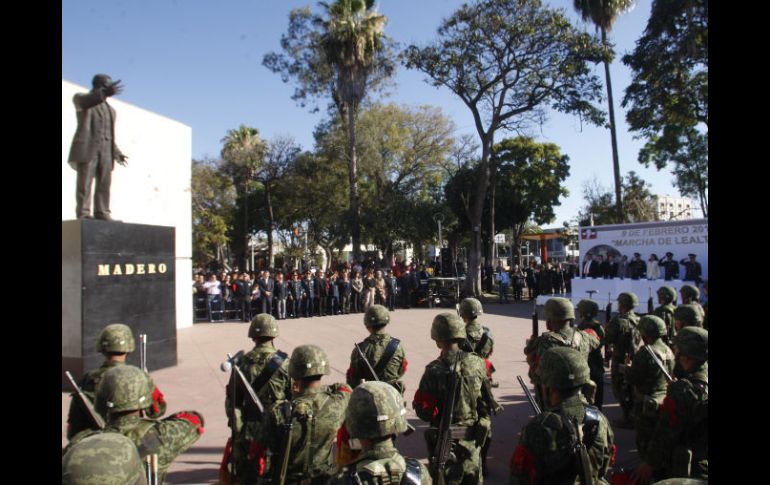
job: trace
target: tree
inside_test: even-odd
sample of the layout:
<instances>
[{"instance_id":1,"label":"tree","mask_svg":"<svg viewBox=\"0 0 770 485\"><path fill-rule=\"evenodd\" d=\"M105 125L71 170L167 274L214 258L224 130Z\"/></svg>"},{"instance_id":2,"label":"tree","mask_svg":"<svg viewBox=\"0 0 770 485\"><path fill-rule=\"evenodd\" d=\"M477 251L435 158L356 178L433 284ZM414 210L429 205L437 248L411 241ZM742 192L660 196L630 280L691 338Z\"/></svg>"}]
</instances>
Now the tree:
<instances>
[{"instance_id":1,"label":"tree","mask_svg":"<svg viewBox=\"0 0 770 485\"><path fill-rule=\"evenodd\" d=\"M331 4L320 2L326 16L311 15L309 8L291 10L288 34L282 36L281 43L284 54L268 53L263 60L263 64L274 72L280 73L285 82L292 78L299 84L293 97L303 105L308 98L330 95L339 116L347 130L348 142L347 149L352 241L354 259L360 260L360 217L356 139L356 120L359 107L367 94L393 73L393 65L388 40L384 35L386 17L374 11L374 0L337 0Z\"/></svg>"},{"instance_id":2,"label":"tree","mask_svg":"<svg viewBox=\"0 0 770 485\"><path fill-rule=\"evenodd\" d=\"M635 0L574 0L574 6L584 21L590 20L601 33L602 44L607 51L608 55L604 61L604 65L609 111L609 125L611 136L616 203L617 219L619 223L622 219L623 211L621 192L621 181L614 111L614 104L609 64L611 62L610 53L612 49L608 41L607 34L612 28L619 14L629 11L635 5Z\"/></svg>"},{"instance_id":3,"label":"tree","mask_svg":"<svg viewBox=\"0 0 770 485\"><path fill-rule=\"evenodd\" d=\"M220 267L226 263L226 248L230 241L228 233L235 210L235 189L231 179L222 172L220 162L215 160L193 160L192 168L191 185L193 240L193 261L195 266L205 267L214 260Z\"/></svg>"},{"instance_id":4,"label":"tree","mask_svg":"<svg viewBox=\"0 0 770 485\"><path fill-rule=\"evenodd\" d=\"M656 200L650 191L650 185L639 177L634 171L630 171L623 180L622 189L624 212L622 222L636 222L657 220ZM578 222L580 226L613 224L617 222L612 200L613 196L611 192L603 187L594 176L590 182L586 182L583 187L583 193L586 204L578 213Z\"/></svg>"},{"instance_id":5,"label":"tree","mask_svg":"<svg viewBox=\"0 0 770 485\"><path fill-rule=\"evenodd\" d=\"M438 41L426 47L409 46L405 54L407 67L417 69L428 75L433 85L446 87L459 97L470 110L481 144L481 157L469 209L469 218L473 231L469 270L471 275L466 281L466 295L480 295L481 239L481 222L491 174L490 157L497 130L518 130L543 119L547 107L584 116L592 123L601 124L604 119L603 113L591 103L601 98L601 86L597 77L590 73L588 62L599 62L605 58L605 51L595 38L574 28L561 12L543 7L539 0L490 0L463 5L438 28Z\"/></svg>"},{"instance_id":6,"label":"tree","mask_svg":"<svg viewBox=\"0 0 770 485\"><path fill-rule=\"evenodd\" d=\"M552 143L538 143L527 137L507 138L494 146L493 155L499 168L497 196L495 202L498 206L495 212L497 217L496 226L512 228L512 237L517 259L521 261L521 237L525 232L528 221L532 220L539 225L550 223L555 219L554 206L560 205L559 198L569 196L569 191L562 185L569 175L569 157L561 154L558 146Z\"/></svg>"},{"instance_id":7,"label":"tree","mask_svg":"<svg viewBox=\"0 0 770 485\"><path fill-rule=\"evenodd\" d=\"M698 196L704 217L708 214L708 0L657 0L653 1L651 14L643 36L638 40L632 53L624 56L622 61L633 70L633 80L626 89L622 107L630 106L626 116L631 131L638 132L638 137L648 140L639 154L639 162L648 167L653 162L659 171L673 162L677 185L683 195Z\"/></svg>"},{"instance_id":8,"label":"tree","mask_svg":"<svg viewBox=\"0 0 770 485\"><path fill-rule=\"evenodd\" d=\"M224 161L223 171L231 176L236 189L238 205L242 214L243 230L235 240L243 242L236 245L237 260L242 262L243 268L247 268L247 253L250 236L249 223L249 201L254 189L254 178L257 171L263 163L266 147L264 142L259 135L258 129L242 125L236 130L228 130L227 135L222 139L223 147L221 154Z\"/></svg>"},{"instance_id":9,"label":"tree","mask_svg":"<svg viewBox=\"0 0 770 485\"><path fill-rule=\"evenodd\" d=\"M268 246L268 257L267 264L269 268L274 266L274 250L273 231L275 227L275 217L272 197L276 184L280 182L294 160L302 150L292 137L284 136L278 136L269 141L262 164L257 166L255 173L256 178L264 187L266 213L268 222L267 232Z\"/></svg>"}]
</instances>

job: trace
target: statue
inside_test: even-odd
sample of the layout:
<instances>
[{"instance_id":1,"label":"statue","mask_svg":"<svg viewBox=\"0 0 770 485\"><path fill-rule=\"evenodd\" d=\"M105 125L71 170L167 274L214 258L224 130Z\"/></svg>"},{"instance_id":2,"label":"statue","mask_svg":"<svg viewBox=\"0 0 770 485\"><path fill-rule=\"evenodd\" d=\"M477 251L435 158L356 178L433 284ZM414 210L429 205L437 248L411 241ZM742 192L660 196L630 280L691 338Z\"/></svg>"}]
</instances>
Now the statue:
<instances>
[{"instance_id":1,"label":"statue","mask_svg":"<svg viewBox=\"0 0 770 485\"><path fill-rule=\"evenodd\" d=\"M109 207L111 176L115 161L126 167L128 157L121 152L115 142L115 111L106 101L107 97L122 93L121 80L113 81L107 74L98 74L93 77L91 91L84 94L75 94L73 101L76 109L77 127L71 146L68 162L73 169L77 171L76 198L76 215L78 219L91 219L112 220ZM94 212L91 216L91 202L92 184L95 179L94 202Z\"/></svg>"}]
</instances>

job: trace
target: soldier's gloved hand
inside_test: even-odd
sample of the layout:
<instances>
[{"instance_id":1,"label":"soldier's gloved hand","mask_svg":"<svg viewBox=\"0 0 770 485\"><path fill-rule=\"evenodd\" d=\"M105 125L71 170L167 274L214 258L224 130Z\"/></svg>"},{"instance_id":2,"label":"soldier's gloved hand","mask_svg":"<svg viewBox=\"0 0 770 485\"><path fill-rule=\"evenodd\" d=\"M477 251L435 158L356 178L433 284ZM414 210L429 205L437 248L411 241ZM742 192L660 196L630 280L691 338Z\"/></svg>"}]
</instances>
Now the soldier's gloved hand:
<instances>
[{"instance_id":1,"label":"soldier's gloved hand","mask_svg":"<svg viewBox=\"0 0 770 485\"><path fill-rule=\"evenodd\" d=\"M123 87L121 84L121 80L117 80L103 88L103 91L106 96L113 96L119 94L123 91Z\"/></svg>"},{"instance_id":2,"label":"soldier's gloved hand","mask_svg":"<svg viewBox=\"0 0 770 485\"><path fill-rule=\"evenodd\" d=\"M120 165L125 166L127 166L127 162L128 156L124 155L125 154L120 154L117 159L117 161Z\"/></svg>"},{"instance_id":3,"label":"soldier's gloved hand","mask_svg":"<svg viewBox=\"0 0 770 485\"><path fill-rule=\"evenodd\" d=\"M176 418L185 420L198 427L197 428L198 434L203 434L204 430L205 423L202 415L195 411L182 411L173 416Z\"/></svg>"}]
</instances>

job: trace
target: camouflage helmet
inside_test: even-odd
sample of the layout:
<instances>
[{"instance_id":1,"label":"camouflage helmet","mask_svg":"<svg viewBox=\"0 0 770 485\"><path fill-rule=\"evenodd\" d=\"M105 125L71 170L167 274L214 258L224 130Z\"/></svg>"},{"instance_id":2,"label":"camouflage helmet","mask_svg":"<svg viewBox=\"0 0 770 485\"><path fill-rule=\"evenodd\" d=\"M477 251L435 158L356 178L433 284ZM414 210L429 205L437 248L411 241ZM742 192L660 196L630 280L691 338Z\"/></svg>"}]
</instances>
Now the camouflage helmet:
<instances>
[{"instance_id":1,"label":"camouflage helmet","mask_svg":"<svg viewBox=\"0 0 770 485\"><path fill-rule=\"evenodd\" d=\"M557 297L548 299L544 306L544 316L546 321L561 321L575 319L575 315L574 308L570 300L564 298Z\"/></svg>"},{"instance_id":2,"label":"camouflage helmet","mask_svg":"<svg viewBox=\"0 0 770 485\"><path fill-rule=\"evenodd\" d=\"M544 353L536 372L540 378L540 382L548 387L555 389L570 389L581 386L590 382L590 375L587 360L579 351L569 347L552 347Z\"/></svg>"},{"instance_id":3,"label":"camouflage helmet","mask_svg":"<svg viewBox=\"0 0 770 485\"><path fill-rule=\"evenodd\" d=\"M248 333L248 337L252 339L260 337L278 337L279 333L279 330L277 322L273 316L267 313L260 313L251 322Z\"/></svg>"},{"instance_id":4,"label":"camouflage helmet","mask_svg":"<svg viewBox=\"0 0 770 485\"><path fill-rule=\"evenodd\" d=\"M647 337L657 338L667 334L667 330L665 322L660 317L653 315L645 315L640 320L638 326L640 334Z\"/></svg>"},{"instance_id":5,"label":"camouflage helmet","mask_svg":"<svg viewBox=\"0 0 770 485\"><path fill-rule=\"evenodd\" d=\"M364 325L367 327L383 326L388 324L390 320L389 312L385 306L378 304L376 304L369 307L366 311L364 317Z\"/></svg>"},{"instance_id":6,"label":"camouflage helmet","mask_svg":"<svg viewBox=\"0 0 770 485\"><path fill-rule=\"evenodd\" d=\"M330 368L327 355L323 349L315 345L302 345L295 348L291 355L289 363L289 376L293 379L298 380L307 377L330 374Z\"/></svg>"},{"instance_id":7,"label":"camouflage helmet","mask_svg":"<svg viewBox=\"0 0 770 485\"><path fill-rule=\"evenodd\" d=\"M105 432L89 436L73 444L62 457L62 485L146 485L145 469L135 444L128 437L116 432Z\"/></svg>"},{"instance_id":8,"label":"camouflage helmet","mask_svg":"<svg viewBox=\"0 0 770 485\"><path fill-rule=\"evenodd\" d=\"M638 298L634 293L630 292L623 292L618 295L617 301L626 308L632 309L638 306L639 302Z\"/></svg>"},{"instance_id":9,"label":"camouflage helmet","mask_svg":"<svg viewBox=\"0 0 770 485\"><path fill-rule=\"evenodd\" d=\"M674 345L679 349L679 353L691 358L702 361L708 361L708 330L698 327L685 327L678 332L674 339Z\"/></svg>"},{"instance_id":10,"label":"camouflage helmet","mask_svg":"<svg viewBox=\"0 0 770 485\"><path fill-rule=\"evenodd\" d=\"M597 316L599 311L599 307L596 301L583 299L578 304L577 309L579 314L584 318L592 318Z\"/></svg>"},{"instance_id":11,"label":"camouflage helmet","mask_svg":"<svg viewBox=\"0 0 770 485\"><path fill-rule=\"evenodd\" d=\"M669 286L662 286L658 288L657 293L662 300L666 303L672 303L676 301L676 297L677 295L676 291L673 287Z\"/></svg>"},{"instance_id":12,"label":"camouflage helmet","mask_svg":"<svg viewBox=\"0 0 770 485\"><path fill-rule=\"evenodd\" d=\"M96 389L96 407L98 411L115 412L138 410L149 407L152 403L152 396L154 385L150 376L140 368L130 365L120 365L111 368L104 373Z\"/></svg>"},{"instance_id":13,"label":"camouflage helmet","mask_svg":"<svg viewBox=\"0 0 770 485\"><path fill-rule=\"evenodd\" d=\"M698 301L700 297L700 291L696 286L688 284L684 284L680 289L680 293L682 294L683 299L686 298L690 299L692 301Z\"/></svg>"},{"instance_id":14,"label":"camouflage helmet","mask_svg":"<svg viewBox=\"0 0 770 485\"><path fill-rule=\"evenodd\" d=\"M434 317L431 328L431 338L435 341L447 341L455 339L465 339L467 336L465 328L465 324L460 317L453 313L445 312L447 313L441 313L435 317Z\"/></svg>"},{"instance_id":15,"label":"camouflage helmet","mask_svg":"<svg viewBox=\"0 0 770 485\"><path fill-rule=\"evenodd\" d=\"M115 323L106 326L101 333L97 343L97 352L102 353L114 352L117 353L129 353L135 351L135 343L131 328L125 324L119 323Z\"/></svg>"},{"instance_id":16,"label":"camouflage helmet","mask_svg":"<svg viewBox=\"0 0 770 485\"><path fill-rule=\"evenodd\" d=\"M703 323L703 317L697 306L693 304L683 304L678 306L674 311L674 319L685 323L685 326L689 326L702 327Z\"/></svg>"},{"instance_id":17,"label":"camouflage helmet","mask_svg":"<svg viewBox=\"0 0 770 485\"><path fill-rule=\"evenodd\" d=\"M367 381L356 387L351 396L346 410L345 425L351 438L364 439L370 439L403 433L407 428L403 398L398 390L388 383L377 381Z\"/></svg>"},{"instance_id":18,"label":"camouflage helmet","mask_svg":"<svg viewBox=\"0 0 770 485\"><path fill-rule=\"evenodd\" d=\"M472 319L476 318L483 313L481 302L475 298L466 298L460 303L459 312L461 317L464 318Z\"/></svg>"}]
</instances>

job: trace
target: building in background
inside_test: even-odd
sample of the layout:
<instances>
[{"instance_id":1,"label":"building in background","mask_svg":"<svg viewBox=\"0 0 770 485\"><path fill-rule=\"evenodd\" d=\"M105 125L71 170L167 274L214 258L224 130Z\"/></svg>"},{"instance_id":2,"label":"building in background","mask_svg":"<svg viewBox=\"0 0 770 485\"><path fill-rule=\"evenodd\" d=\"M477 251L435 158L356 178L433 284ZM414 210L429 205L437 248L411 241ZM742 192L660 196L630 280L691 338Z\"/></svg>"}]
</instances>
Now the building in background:
<instances>
[{"instance_id":1,"label":"building in background","mask_svg":"<svg viewBox=\"0 0 770 485\"><path fill-rule=\"evenodd\" d=\"M693 218L693 211L694 205L692 199L680 197L675 197L667 195L662 196L656 196L656 215L658 220L666 221L671 220L685 220Z\"/></svg>"}]
</instances>

